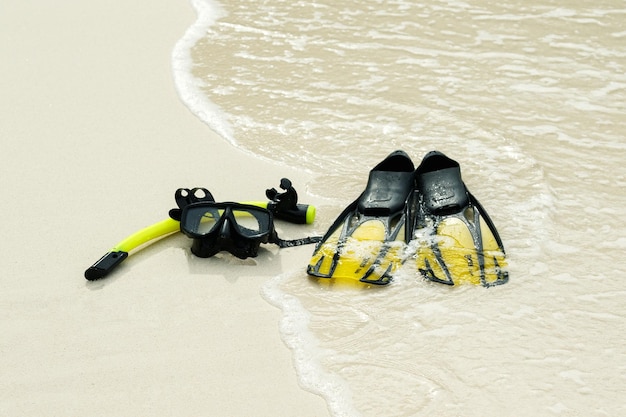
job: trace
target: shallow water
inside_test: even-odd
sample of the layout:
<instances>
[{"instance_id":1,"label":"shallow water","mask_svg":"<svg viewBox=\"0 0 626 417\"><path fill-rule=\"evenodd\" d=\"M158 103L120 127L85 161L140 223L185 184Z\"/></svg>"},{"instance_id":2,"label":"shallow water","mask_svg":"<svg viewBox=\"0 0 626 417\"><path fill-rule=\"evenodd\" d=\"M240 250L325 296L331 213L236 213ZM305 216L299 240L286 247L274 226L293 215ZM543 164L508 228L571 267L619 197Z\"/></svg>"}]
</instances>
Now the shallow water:
<instances>
[{"instance_id":1,"label":"shallow water","mask_svg":"<svg viewBox=\"0 0 626 417\"><path fill-rule=\"evenodd\" d=\"M283 309L282 337L292 350L302 385L326 397L333 416L404 416L425 415L454 416L549 415L614 416L626 413L621 393L626 392L626 303L621 278L626 271L624 215L626 172L622 165L626 155L626 3L611 0L539 1L468 2L458 1L231 1L221 4L196 0L199 19L177 46L174 57L175 78L184 102L213 129L244 151L311 171L309 192L328 199L328 204L319 208L318 226L322 232L365 185L368 170L394 149L405 149L417 164L428 150L439 149L461 163L465 183L486 207L501 233L510 261L510 283L491 289L467 286L451 288L422 281L408 263L391 286L372 290L328 289L305 277L304 268L274 279L263 291L268 300Z\"/></svg>"}]
</instances>

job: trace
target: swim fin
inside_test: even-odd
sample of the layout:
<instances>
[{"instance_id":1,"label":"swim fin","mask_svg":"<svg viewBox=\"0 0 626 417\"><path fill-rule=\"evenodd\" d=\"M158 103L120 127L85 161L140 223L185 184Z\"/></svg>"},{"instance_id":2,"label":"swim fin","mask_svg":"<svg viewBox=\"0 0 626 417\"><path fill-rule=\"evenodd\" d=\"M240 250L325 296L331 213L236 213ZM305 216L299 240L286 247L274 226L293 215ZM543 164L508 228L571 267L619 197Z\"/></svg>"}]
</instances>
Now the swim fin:
<instances>
[{"instance_id":1,"label":"swim fin","mask_svg":"<svg viewBox=\"0 0 626 417\"><path fill-rule=\"evenodd\" d=\"M502 284L508 282L508 273L505 269L506 265L506 255L501 239L493 223L484 208L466 187L461 178L461 171L458 162L437 151L432 151L425 156L415 173L417 193L419 197L419 208L416 212L414 238L420 243L417 252L417 266L422 275L429 280L450 285L465 283L480 284L487 287Z\"/></svg>"},{"instance_id":2,"label":"swim fin","mask_svg":"<svg viewBox=\"0 0 626 417\"><path fill-rule=\"evenodd\" d=\"M340 214L316 247L307 269L308 274L315 277L340 279L346 281L383 285L390 282L392 274L403 261L403 253L412 235L409 219L409 205L415 190L414 165L409 156L403 151L395 151L371 170L365 191Z\"/></svg>"}]
</instances>

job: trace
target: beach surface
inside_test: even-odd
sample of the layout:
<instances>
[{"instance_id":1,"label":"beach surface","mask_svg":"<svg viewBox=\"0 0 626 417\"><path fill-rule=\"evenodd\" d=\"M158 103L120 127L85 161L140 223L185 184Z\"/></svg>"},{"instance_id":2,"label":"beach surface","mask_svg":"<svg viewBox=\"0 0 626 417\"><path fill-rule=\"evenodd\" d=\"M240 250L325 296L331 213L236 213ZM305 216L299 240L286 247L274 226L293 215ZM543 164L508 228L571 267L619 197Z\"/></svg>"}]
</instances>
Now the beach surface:
<instances>
[{"instance_id":1,"label":"beach surface","mask_svg":"<svg viewBox=\"0 0 626 417\"><path fill-rule=\"evenodd\" d=\"M0 308L0 415L7 416L146 416L328 416L325 400L299 387L290 352L281 340L279 330L280 311L261 298L261 286L271 277L305 266L312 247L266 250L255 260L240 261L229 258L197 259L189 254L190 240L179 234L163 240L130 257L108 278L94 282L85 281L82 272L120 240L141 228L166 218L177 187L208 187L217 200L264 200L264 189L278 186L281 177L290 177L305 202L307 173L257 159L231 146L195 117L180 100L173 82L171 54L174 46L195 19L195 12L187 1L83 2L64 0L52 3L26 1L5 3L0 14L2 97L1 149L0 153L3 231L0 243L2 258ZM288 234L309 234L311 228L287 229Z\"/></svg>"}]
</instances>

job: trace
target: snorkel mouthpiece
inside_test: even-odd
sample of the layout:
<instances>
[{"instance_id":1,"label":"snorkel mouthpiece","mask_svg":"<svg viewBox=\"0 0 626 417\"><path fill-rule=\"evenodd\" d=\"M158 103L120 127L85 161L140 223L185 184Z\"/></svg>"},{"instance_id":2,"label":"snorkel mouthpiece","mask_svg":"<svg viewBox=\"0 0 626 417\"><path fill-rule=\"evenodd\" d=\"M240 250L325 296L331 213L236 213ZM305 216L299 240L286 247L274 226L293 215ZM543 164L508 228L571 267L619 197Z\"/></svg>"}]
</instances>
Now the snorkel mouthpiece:
<instances>
[{"instance_id":1,"label":"snorkel mouthpiece","mask_svg":"<svg viewBox=\"0 0 626 417\"><path fill-rule=\"evenodd\" d=\"M297 193L290 180L286 178L282 178L280 184L280 188L286 191L280 193L274 188L266 189L266 196L272 201L268 202L267 208L271 211L275 218L298 224L312 224L316 214L315 207L304 204L298 204L298 198Z\"/></svg>"}]
</instances>

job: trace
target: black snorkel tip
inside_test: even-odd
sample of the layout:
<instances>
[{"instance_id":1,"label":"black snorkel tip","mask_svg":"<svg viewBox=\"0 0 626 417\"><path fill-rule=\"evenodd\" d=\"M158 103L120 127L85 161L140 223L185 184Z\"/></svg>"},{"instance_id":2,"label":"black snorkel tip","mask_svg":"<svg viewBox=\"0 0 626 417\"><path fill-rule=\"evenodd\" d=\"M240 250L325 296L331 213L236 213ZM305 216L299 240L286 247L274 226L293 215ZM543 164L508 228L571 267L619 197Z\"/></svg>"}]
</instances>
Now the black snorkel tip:
<instances>
[{"instance_id":1,"label":"black snorkel tip","mask_svg":"<svg viewBox=\"0 0 626 417\"><path fill-rule=\"evenodd\" d=\"M282 208L271 201L268 205L268 209L272 212L275 219L279 219L296 224L309 224L313 223L315 216L315 208L316 207L304 204L297 204L296 206L289 208Z\"/></svg>"},{"instance_id":2,"label":"black snorkel tip","mask_svg":"<svg viewBox=\"0 0 626 417\"><path fill-rule=\"evenodd\" d=\"M85 271L84 276L87 280L94 281L105 277L116 267L125 259L128 257L128 253L123 251L111 251L106 254L90 267Z\"/></svg>"}]
</instances>

